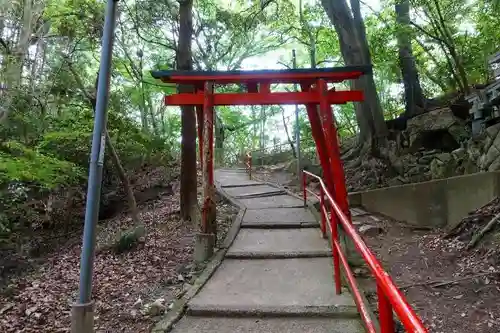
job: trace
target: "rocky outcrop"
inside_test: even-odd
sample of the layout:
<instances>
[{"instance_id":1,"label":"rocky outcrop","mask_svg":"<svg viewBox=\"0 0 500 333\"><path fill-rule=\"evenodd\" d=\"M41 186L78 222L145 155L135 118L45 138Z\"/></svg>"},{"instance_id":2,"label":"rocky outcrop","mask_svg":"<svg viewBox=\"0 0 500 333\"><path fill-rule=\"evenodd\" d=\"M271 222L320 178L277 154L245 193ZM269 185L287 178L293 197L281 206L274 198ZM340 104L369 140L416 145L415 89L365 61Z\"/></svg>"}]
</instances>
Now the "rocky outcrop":
<instances>
[{"instance_id":1,"label":"rocky outcrop","mask_svg":"<svg viewBox=\"0 0 500 333\"><path fill-rule=\"evenodd\" d=\"M478 168L482 171L495 171L500 169L500 123L489 127L485 131L482 140L475 140L478 141L482 141L482 144L476 145L471 144L470 153L475 158L478 154L477 160L477 164Z\"/></svg>"},{"instance_id":2,"label":"rocky outcrop","mask_svg":"<svg viewBox=\"0 0 500 333\"><path fill-rule=\"evenodd\" d=\"M407 128L401 132L398 128L393 128L393 140L389 139L388 145L380 147L380 153L378 157L370 156L345 162L345 174L349 191L355 191L400 185L469 174L484 171L495 171L500 170L500 123L487 127L481 137L472 137L469 123L457 116L448 108L439 108L407 120Z\"/></svg>"},{"instance_id":3,"label":"rocky outcrop","mask_svg":"<svg viewBox=\"0 0 500 333\"><path fill-rule=\"evenodd\" d=\"M442 108L419 115L408 120L406 134L408 138L408 145L411 151L416 151L421 148L430 149L440 149L450 151L459 147L461 142L469 138L470 134L466 125L465 121L455 116L449 108Z\"/></svg>"}]
</instances>

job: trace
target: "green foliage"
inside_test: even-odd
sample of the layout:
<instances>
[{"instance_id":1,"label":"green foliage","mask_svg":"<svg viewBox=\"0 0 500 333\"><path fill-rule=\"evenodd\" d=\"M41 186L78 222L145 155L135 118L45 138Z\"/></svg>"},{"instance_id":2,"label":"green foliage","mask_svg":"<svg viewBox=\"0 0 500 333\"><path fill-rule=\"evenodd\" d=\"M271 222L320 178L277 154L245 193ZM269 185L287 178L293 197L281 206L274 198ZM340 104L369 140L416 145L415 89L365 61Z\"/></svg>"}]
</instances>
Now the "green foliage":
<instances>
[{"instance_id":1,"label":"green foliage","mask_svg":"<svg viewBox=\"0 0 500 333\"><path fill-rule=\"evenodd\" d=\"M86 168L88 164L90 148L91 136L91 132L73 131L61 131L57 132L50 132L45 134L38 146L39 151L45 154L61 160L65 160L75 164L81 167Z\"/></svg>"},{"instance_id":2,"label":"green foliage","mask_svg":"<svg viewBox=\"0 0 500 333\"><path fill-rule=\"evenodd\" d=\"M45 7L44 19L50 20L50 24L51 30L61 36L65 36L71 38L77 38L81 36L85 36L96 40L102 36L102 26L104 18L104 8L103 3L95 0L50 0Z\"/></svg>"},{"instance_id":3,"label":"green foliage","mask_svg":"<svg viewBox=\"0 0 500 333\"><path fill-rule=\"evenodd\" d=\"M98 69L105 2L94 0L51 0L38 4L34 10L29 52L24 55L20 88L12 92L12 111L7 123L0 125L0 188L13 183L50 189L73 184L84 184L88 166L94 116L88 99L95 94L95 80ZM162 96L176 92L177 87L154 80L149 70L175 69L179 26L179 1L136 0L131 2L119 2L120 18L117 24L115 50L113 57L108 118L109 134L127 172L132 173L145 163L167 163L181 151L181 125L179 108L163 106ZM375 11L368 2L361 2L374 70L374 76L385 117L392 118L401 113L404 107L396 37L398 33L410 34L422 87L429 98L458 88L457 80L450 72L449 51L434 35L442 34L434 23L439 19L436 3L442 7L444 25L452 35L447 42L453 45L462 61L469 83L479 83L491 79L486 63L487 57L497 51L500 44L500 8L487 0L411 0L411 19L421 27L401 27L396 24L393 0L383 0ZM277 0L262 9L259 1L197 0L193 7L193 64L196 69L240 69L248 58L259 57L267 62L264 66L279 65L268 63L267 52L279 53L281 64L291 68L291 50L296 49L298 68L343 66L337 34L319 1L303 1L299 11L299 0ZM235 107L223 106L217 108L218 124L223 123L225 159L234 163L246 150L269 144L283 135L280 110L274 106L256 107ZM18 49L17 41L22 34L22 3L15 3L6 13L4 37L10 50L0 46L0 82L5 82L7 53ZM353 104L334 107L340 137L349 137L358 132ZM304 149L314 147L309 124L302 108L299 125ZM288 120L289 132L295 133L294 120ZM228 92L241 91L242 87L226 87ZM108 157L105 168L111 169ZM75 72L79 76L80 84L75 78Z\"/></svg>"},{"instance_id":4,"label":"green foliage","mask_svg":"<svg viewBox=\"0 0 500 333\"><path fill-rule=\"evenodd\" d=\"M64 186L78 183L84 175L83 170L73 163L66 161L57 159L43 154L38 151L30 149L18 142L12 141L1 144L0 148L0 184L7 184L13 182L19 182L32 184L38 186L43 189L53 189L59 186Z\"/></svg>"}]
</instances>

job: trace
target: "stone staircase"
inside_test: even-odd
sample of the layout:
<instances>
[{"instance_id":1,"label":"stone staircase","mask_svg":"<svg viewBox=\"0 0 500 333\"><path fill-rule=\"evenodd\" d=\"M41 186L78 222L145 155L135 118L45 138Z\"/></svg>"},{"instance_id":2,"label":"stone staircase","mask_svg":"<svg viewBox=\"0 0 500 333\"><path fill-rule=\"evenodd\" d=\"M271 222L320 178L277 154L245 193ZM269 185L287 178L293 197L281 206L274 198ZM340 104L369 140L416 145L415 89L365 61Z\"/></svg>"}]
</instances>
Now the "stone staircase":
<instances>
[{"instance_id":1,"label":"stone staircase","mask_svg":"<svg viewBox=\"0 0 500 333\"><path fill-rule=\"evenodd\" d=\"M172 328L174 333L218 333L239 332L264 333L268 332L311 333L354 333L365 332L351 294L345 289L341 295L335 295L331 254L326 240L322 239L318 223L310 212L303 208L303 202L278 188L249 179L245 171L227 170L216 170L215 179L226 193L246 208L239 232L221 264L209 280L195 296L188 302L186 315Z\"/></svg>"}]
</instances>

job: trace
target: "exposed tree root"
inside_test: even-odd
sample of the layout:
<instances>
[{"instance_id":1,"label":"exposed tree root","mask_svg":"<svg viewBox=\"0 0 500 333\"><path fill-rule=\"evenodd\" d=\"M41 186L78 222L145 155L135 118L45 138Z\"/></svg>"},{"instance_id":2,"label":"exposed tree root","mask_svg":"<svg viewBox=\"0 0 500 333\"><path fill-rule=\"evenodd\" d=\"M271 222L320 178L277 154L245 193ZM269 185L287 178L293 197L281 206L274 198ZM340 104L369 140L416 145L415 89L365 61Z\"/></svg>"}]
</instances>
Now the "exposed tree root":
<instances>
[{"instance_id":1,"label":"exposed tree root","mask_svg":"<svg viewBox=\"0 0 500 333\"><path fill-rule=\"evenodd\" d=\"M483 224L485 219L485 218L492 217L498 213L497 207L500 203L499 199L496 198L474 211L474 212L467 216L459 223L447 232L442 238L444 239L448 239L467 234L468 233L472 233L475 224ZM493 227L494 223L490 226ZM483 237L484 235L480 236Z\"/></svg>"},{"instance_id":2,"label":"exposed tree root","mask_svg":"<svg viewBox=\"0 0 500 333\"><path fill-rule=\"evenodd\" d=\"M495 225L496 224L497 224L500 219L500 214L497 214L488 222L484 228L479 231L481 232L476 233L468 244L466 248L468 250L476 246L478 242L482 239L485 234L492 230Z\"/></svg>"}]
</instances>

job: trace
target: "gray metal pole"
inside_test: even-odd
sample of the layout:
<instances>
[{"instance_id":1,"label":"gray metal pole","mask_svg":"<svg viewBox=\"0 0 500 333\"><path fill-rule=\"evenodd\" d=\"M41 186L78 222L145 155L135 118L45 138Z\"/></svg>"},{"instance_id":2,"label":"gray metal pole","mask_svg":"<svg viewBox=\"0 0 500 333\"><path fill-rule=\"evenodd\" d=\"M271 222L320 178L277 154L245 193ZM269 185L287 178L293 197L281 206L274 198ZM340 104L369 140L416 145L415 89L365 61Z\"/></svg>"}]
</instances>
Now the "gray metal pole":
<instances>
[{"instance_id":1,"label":"gray metal pole","mask_svg":"<svg viewBox=\"0 0 500 333\"><path fill-rule=\"evenodd\" d=\"M101 61L99 70L96 103L89 170L83 240L80 268L79 295L77 302L72 306L71 323L71 333L94 333L94 316L93 305L91 301L93 266L95 253L96 226L98 218L103 167L105 148L107 113L107 108L109 97L110 74L118 0L108 0L106 9L101 52Z\"/></svg>"},{"instance_id":2,"label":"gray metal pole","mask_svg":"<svg viewBox=\"0 0 500 333\"><path fill-rule=\"evenodd\" d=\"M99 73L93 134L89 172L83 241L80 270L79 297L78 299L79 303L84 304L91 302L92 282L93 266L95 251L96 226L98 218L103 167L105 144L106 135L105 135L107 116L107 108L109 97L110 73L114 38L114 34L118 0L108 0L107 4L102 43L101 58Z\"/></svg>"},{"instance_id":3,"label":"gray metal pole","mask_svg":"<svg viewBox=\"0 0 500 333\"><path fill-rule=\"evenodd\" d=\"M300 136L299 115L299 107L296 103L295 108L295 127L296 131L295 135L296 143L297 168L297 176L300 181L301 177L301 159L300 140ZM296 52L294 48L292 51L293 68L295 69L297 68L296 57ZM294 91L298 91L298 87L296 83L294 88L296 90Z\"/></svg>"}]
</instances>

